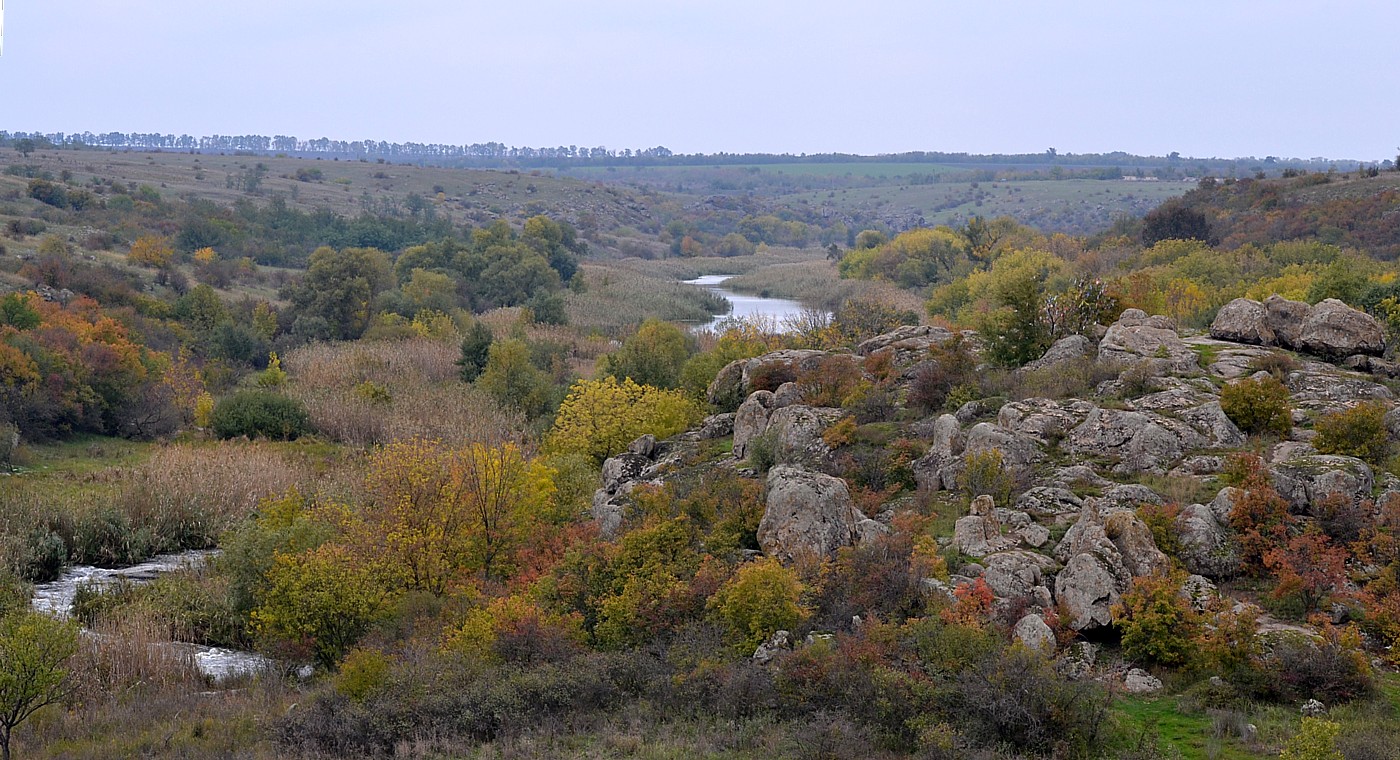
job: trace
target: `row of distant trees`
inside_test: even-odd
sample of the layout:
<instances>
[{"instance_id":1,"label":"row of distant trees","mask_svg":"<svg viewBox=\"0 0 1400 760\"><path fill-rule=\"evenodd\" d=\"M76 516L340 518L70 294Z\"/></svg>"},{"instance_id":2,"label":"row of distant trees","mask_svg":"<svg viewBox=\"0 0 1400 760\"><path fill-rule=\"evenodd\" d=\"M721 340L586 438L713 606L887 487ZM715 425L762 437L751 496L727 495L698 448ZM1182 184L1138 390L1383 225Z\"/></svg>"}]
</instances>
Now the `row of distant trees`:
<instances>
[{"instance_id":1,"label":"row of distant trees","mask_svg":"<svg viewBox=\"0 0 1400 760\"><path fill-rule=\"evenodd\" d=\"M199 137L183 134L105 132L53 133L0 131L0 146L21 141L30 148L87 147L107 149L269 153L416 161L439 164L512 164L526 166L563 166L584 164L659 165L740 165L786 163L845 163L884 162L1010 166L1139 166L1145 168L1180 167L1189 162L1228 163L1226 159L1191 159L1174 152L1166 156L1139 156L1120 151L1085 154L1060 153L1053 148L1039 153L982 155L956 152L918 151L870 156L840 153L801 155L760 153L677 154L665 147L611 149L603 146L587 147L574 145L551 147L509 146L500 142L461 144L394 142L370 139L349 141L325 138L305 139L287 135L216 135ZM1272 168L1327 169L1339 163L1327 158L1283 158L1271 156L1260 159L1248 158Z\"/></svg>"}]
</instances>

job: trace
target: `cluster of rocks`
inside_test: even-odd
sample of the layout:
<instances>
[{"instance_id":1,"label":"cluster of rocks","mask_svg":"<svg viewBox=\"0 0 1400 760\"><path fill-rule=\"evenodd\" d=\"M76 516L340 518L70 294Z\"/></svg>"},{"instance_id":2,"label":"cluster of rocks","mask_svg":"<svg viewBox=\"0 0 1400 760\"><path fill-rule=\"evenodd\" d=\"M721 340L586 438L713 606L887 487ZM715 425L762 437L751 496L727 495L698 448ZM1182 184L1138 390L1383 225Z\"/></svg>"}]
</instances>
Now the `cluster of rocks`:
<instances>
[{"instance_id":1,"label":"cluster of rocks","mask_svg":"<svg viewBox=\"0 0 1400 760\"><path fill-rule=\"evenodd\" d=\"M1211 337L1231 342L1283 348L1308 353L1333 361L1342 361L1354 356L1363 357L1356 362L1370 364L1364 357L1381 355L1385 349L1383 328L1376 319L1335 299L1326 299L1315 305L1289 300L1275 294L1262 302L1244 298L1235 299L1221 308L1210 328Z\"/></svg>"},{"instance_id":2,"label":"cluster of rocks","mask_svg":"<svg viewBox=\"0 0 1400 760\"><path fill-rule=\"evenodd\" d=\"M979 495L946 541L961 560L948 581L926 580L928 593L949 595L960 585L982 582L994 593L994 612L1014 616L1013 634L1023 645L1052 655L1058 649L1050 617L1074 631L1087 632L1111 625L1113 608L1137 577L1163 573L1172 566L1137 511L1142 504L1165 504L1166 498L1143 484L1120 481L1158 475L1204 484L1223 469L1227 453L1246 444L1246 436L1221 410L1218 385L1257 373L1258 362L1274 348L1301 350L1332 360L1375 355L1384 348L1376 321L1333 300L1310 306L1274 297L1263 303L1239 299L1222 310L1208 338L1183 339L1170 319L1129 308L1096 342L1082 335L1064 339L1022 372L1044 371L1068 361L1095 361L1121 374L1080 399L1029 398L993 407L976 402L911 426L929 447L912 465L914 480L926 491L968 491L969 463L993 451L1017 496L1007 504ZM861 343L852 354L788 350L730 363L708 389L711 402L737 411L714 417L681 438L709 438L732 434L735 465L764 441L773 465L766 474L766 506L757 535L764 553L786 562L805 556L825 558L888 532L889 512L867 517L857 507L822 434L843 416L843 410L806 404L798 385L787 381L768 391L754 383L818 367L836 357L860 370L860 358L888 354L899 378L912 378L932 346L946 344L955 334L936 327L906 327ZM1324 500L1358 503L1378 491L1400 495L1400 479L1378 475L1358 458L1321 454L1309 444L1310 430L1295 429L1292 436L1262 453L1270 479L1295 513L1308 516ZM1240 560L1229 518L1241 491L1226 486L1208 502L1183 505L1171 525L1181 561L1190 574L1180 593L1202 611L1217 594L1214 582L1238 573ZM1302 424L1313 414L1371 399L1394 401L1389 388L1334 364L1296 362L1285 378ZM662 476L670 442L640 441L604 465L604 484L595 497L594 511L606 535L620 524L627 493L634 484ZM1145 673L1132 670L1121 678L1128 691L1151 692L1161 684ZM1057 661L1069 671L1092 667L1093 655L1071 647ZM1386 421L1400 436L1400 412L1391 412Z\"/></svg>"}]
</instances>

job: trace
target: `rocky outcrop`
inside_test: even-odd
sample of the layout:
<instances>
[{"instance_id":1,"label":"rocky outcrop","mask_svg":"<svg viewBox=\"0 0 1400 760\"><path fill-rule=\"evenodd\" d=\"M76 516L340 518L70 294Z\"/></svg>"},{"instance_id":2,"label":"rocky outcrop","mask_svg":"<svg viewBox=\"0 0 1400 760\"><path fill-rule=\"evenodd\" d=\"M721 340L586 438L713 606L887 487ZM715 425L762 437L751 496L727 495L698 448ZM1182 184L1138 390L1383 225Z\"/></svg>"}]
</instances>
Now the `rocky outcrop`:
<instances>
[{"instance_id":1,"label":"rocky outcrop","mask_svg":"<svg viewBox=\"0 0 1400 760\"><path fill-rule=\"evenodd\" d=\"M761 390L749 395L739 407L734 417L733 430L733 452L736 458L743 458L747 456L749 443L767 430L770 416L776 408L775 396L771 391Z\"/></svg>"},{"instance_id":2,"label":"rocky outcrop","mask_svg":"<svg viewBox=\"0 0 1400 760\"><path fill-rule=\"evenodd\" d=\"M1056 640L1052 630L1040 614L1030 613L1021 618L1014 627L1012 633L1016 641L1027 648L1046 656L1052 656L1056 649Z\"/></svg>"},{"instance_id":3,"label":"rocky outcrop","mask_svg":"<svg viewBox=\"0 0 1400 760\"><path fill-rule=\"evenodd\" d=\"M1303 322L1311 307L1305 302L1288 300L1276 294L1266 299L1264 303L1267 315L1267 327L1274 334L1277 346L1290 349L1299 348Z\"/></svg>"},{"instance_id":4,"label":"rocky outcrop","mask_svg":"<svg viewBox=\"0 0 1400 760\"><path fill-rule=\"evenodd\" d=\"M960 461L964 448L964 437L958 420L952 414L944 414L933 423L930 437L932 441L928 452L911 464L916 483L922 488L935 491L956 488L955 480L945 481L943 475L945 471Z\"/></svg>"},{"instance_id":5,"label":"rocky outcrop","mask_svg":"<svg viewBox=\"0 0 1400 760\"><path fill-rule=\"evenodd\" d=\"M1200 504L1192 504L1182 509L1177 517L1174 525L1180 550L1178 557L1187 570L1191 573L1212 578L1227 578L1237 573L1240 565L1240 558L1226 522L1221 520L1210 507Z\"/></svg>"},{"instance_id":6,"label":"rocky outcrop","mask_svg":"<svg viewBox=\"0 0 1400 760\"><path fill-rule=\"evenodd\" d=\"M1124 691L1130 694L1139 695L1153 693L1161 690L1163 685L1160 680L1140 668L1132 668L1124 677Z\"/></svg>"},{"instance_id":7,"label":"rocky outcrop","mask_svg":"<svg viewBox=\"0 0 1400 760\"><path fill-rule=\"evenodd\" d=\"M1261 302L1245 298L1237 298L1222 307L1210 327L1210 336L1217 339L1239 343L1267 346L1277 345L1276 337L1269 323L1268 311Z\"/></svg>"},{"instance_id":8,"label":"rocky outcrop","mask_svg":"<svg viewBox=\"0 0 1400 760\"><path fill-rule=\"evenodd\" d=\"M653 435L643 435L629 444L628 450L605 460L601 468L601 487L594 492L590 509L591 514L603 538L610 538L616 534L624 519L626 498L636 484L645 481L654 475L666 450L666 445L658 442Z\"/></svg>"},{"instance_id":9,"label":"rocky outcrop","mask_svg":"<svg viewBox=\"0 0 1400 760\"><path fill-rule=\"evenodd\" d=\"M800 349L784 349L753 358L736 360L722 368L708 387L706 395L709 402L723 410L736 409L754 390L754 380L760 378L773 384L761 390L776 390L783 382L791 380L800 372L813 369L829 354L824 351Z\"/></svg>"},{"instance_id":10,"label":"rocky outcrop","mask_svg":"<svg viewBox=\"0 0 1400 760\"><path fill-rule=\"evenodd\" d=\"M1134 577L1168 573L1171 568L1170 559L1158 549L1148 526L1132 512L1124 510L1110 514L1104 519L1104 533L1118 550L1125 570Z\"/></svg>"},{"instance_id":11,"label":"rocky outcrop","mask_svg":"<svg viewBox=\"0 0 1400 760\"><path fill-rule=\"evenodd\" d=\"M1224 414L1216 401L1195 408L1178 411L1173 419L1156 413L1103 409L1096 409L1087 416L1083 423L1070 432L1067 440L1072 453L1114 460L1113 471L1122 473L1165 472L1187 452L1194 449L1234 447L1243 444L1245 436Z\"/></svg>"},{"instance_id":12,"label":"rocky outcrop","mask_svg":"<svg viewBox=\"0 0 1400 760\"><path fill-rule=\"evenodd\" d=\"M1046 575L1057 567L1057 563L1047 556L1026 550L1008 550L986 556L982 562L983 570L982 578L997 597L1014 600L1032 597L1036 588L1044 585Z\"/></svg>"},{"instance_id":13,"label":"rocky outcrop","mask_svg":"<svg viewBox=\"0 0 1400 760\"><path fill-rule=\"evenodd\" d=\"M839 478L791 466L779 465L771 469L767 477L766 507L757 531L759 543L765 553L787 563L805 555L830 560L841 547L852 545L856 540L858 523L866 519L855 507L845 482Z\"/></svg>"},{"instance_id":14,"label":"rocky outcrop","mask_svg":"<svg viewBox=\"0 0 1400 760\"><path fill-rule=\"evenodd\" d=\"M767 429L762 433L772 437L776 462L783 464L799 464L814 466L820 465L831 452L822 437L823 432L842 417L844 413L841 409L795 405L778 408L769 416Z\"/></svg>"},{"instance_id":15,"label":"rocky outcrop","mask_svg":"<svg viewBox=\"0 0 1400 760\"><path fill-rule=\"evenodd\" d=\"M1374 471L1363 461L1353 457L1319 454L1309 446L1301 444L1283 444L1276 450L1274 460L1269 466L1272 485L1290 504L1295 512L1307 512L1329 498L1342 498L1350 502L1359 502L1370 497L1375 482Z\"/></svg>"},{"instance_id":16,"label":"rocky outcrop","mask_svg":"<svg viewBox=\"0 0 1400 760\"><path fill-rule=\"evenodd\" d=\"M1031 362L1022 367L1019 371L1023 373L1040 371L1070 362L1080 360L1093 355L1095 349L1094 344L1088 337L1081 335L1071 335L1056 341L1045 353L1042 357Z\"/></svg>"},{"instance_id":17,"label":"rocky outcrop","mask_svg":"<svg viewBox=\"0 0 1400 760\"><path fill-rule=\"evenodd\" d=\"M887 333L863 341L855 349L857 355L865 357L888 354L893 364L899 367L909 367L927 358L931 347L944 345L953 339L956 334L942 327L925 325L905 325Z\"/></svg>"},{"instance_id":18,"label":"rocky outcrop","mask_svg":"<svg viewBox=\"0 0 1400 760\"><path fill-rule=\"evenodd\" d=\"M1098 554L1086 553L1075 554L1055 578L1055 598L1068 617L1067 624L1075 630L1083 631L1110 625L1112 621L1111 607L1119 601L1125 588L1119 575L1108 561Z\"/></svg>"},{"instance_id":19,"label":"rocky outcrop","mask_svg":"<svg viewBox=\"0 0 1400 760\"><path fill-rule=\"evenodd\" d=\"M1327 299L1313 306L1274 295L1263 303L1243 298L1235 299L1222 308L1210 328L1211 337L1234 342L1266 346L1277 346L1310 353L1335 362L1354 355L1380 356L1384 351L1384 332L1378 321L1364 312L1354 309L1335 299Z\"/></svg>"},{"instance_id":20,"label":"rocky outcrop","mask_svg":"<svg viewBox=\"0 0 1400 760\"><path fill-rule=\"evenodd\" d=\"M1161 315L1150 316L1138 309L1127 309L1120 315L1119 320L1109 327L1099 345L1098 361L1128 365L1150 362L1158 374L1189 374L1199 368L1198 356L1178 336L1175 323L1169 318Z\"/></svg>"},{"instance_id":21,"label":"rocky outcrop","mask_svg":"<svg viewBox=\"0 0 1400 760\"><path fill-rule=\"evenodd\" d=\"M1299 349L1334 361L1340 360L1355 354L1380 355L1384 352L1384 332L1378 321L1364 312L1354 309L1335 299L1326 299L1312 307L1303 321L1299 341Z\"/></svg>"}]
</instances>

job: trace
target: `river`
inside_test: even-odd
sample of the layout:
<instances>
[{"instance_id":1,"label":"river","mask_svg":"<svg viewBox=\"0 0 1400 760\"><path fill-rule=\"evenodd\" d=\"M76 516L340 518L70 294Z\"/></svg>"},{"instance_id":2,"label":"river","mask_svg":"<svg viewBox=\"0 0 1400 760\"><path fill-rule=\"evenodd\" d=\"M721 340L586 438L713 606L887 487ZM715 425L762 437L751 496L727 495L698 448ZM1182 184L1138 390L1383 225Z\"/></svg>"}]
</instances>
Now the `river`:
<instances>
[{"instance_id":1,"label":"river","mask_svg":"<svg viewBox=\"0 0 1400 760\"><path fill-rule=\"evenodd\" d=\"M108 584L125 580L137 583L149 582L160 574L201 565L217 554L217 550L195 550L180 553L159 555L139 564L123 568L113 569L82 565L69 567L59 579L48 583L36 584L31 603L34 610L61 617L71 616L76 590L83 584ZM267 669L273 664L270 660L256 653L204 646L180 642L170 642L168 646L191 657L201 672L215 682Z\"/></svg>"},{"instance_id":2,"label":"river","mask_svg":"<svg viewBox=\"0 0 1400 760\"><path fill-rule=\"evenodd\" d=\"M737 275L707 275L683 282L706 288L729 301L732 307L730 313L717 316L709 322L695 327L696 330L714 330L724 321L733 318L760 318L773 320L776 329L785 330L784 323L785 318L799 315L805 308L801 303L791 300L742 294L720 287L724 282Z\"/></svg>"}]
</instances>

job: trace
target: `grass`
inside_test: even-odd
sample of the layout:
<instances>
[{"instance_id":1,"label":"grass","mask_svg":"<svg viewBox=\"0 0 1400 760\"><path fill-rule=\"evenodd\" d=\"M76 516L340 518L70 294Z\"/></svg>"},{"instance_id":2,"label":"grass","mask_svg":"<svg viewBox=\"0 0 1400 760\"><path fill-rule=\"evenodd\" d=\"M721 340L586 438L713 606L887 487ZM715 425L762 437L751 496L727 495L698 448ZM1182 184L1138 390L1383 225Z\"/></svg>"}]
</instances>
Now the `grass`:
<instances>
[{"instance_id":1,"label":"grass","mask_svg":"<svg viewBox=\"0 0 1400 760\"><path fill-rule=\"evenodd\" d=\"M1214 719L1205 713L1189 714L1181 710L1175 697L1165 696L1153 698L1133 698L1120 700L1115 706L1113 713L1121 729L1130 742L1136 742L1141 737L1146 737L1149 742L1155 737L1160 747L1169 753L1176 752L1184 760L1244 760L1266 756L1251 751L1232 738L1217 736Z\"/></svg>"},{"instance_id":2,"label":"grass","mask_svg":"<svg viewBox=\"0 0 1400 760\"><path fill-rule=\"evenodd\" d=\"M654 317L669 321L695 324L709 322L713 315L728 312L728 302L705 289L676 282L674 278L622 266L586 264L581 270L586 284L585 292L568 294L566 307L571 325L580 332L596 332L611 338L621 339L632 332L645 318Z\"/></svg>"}]
</instances>

